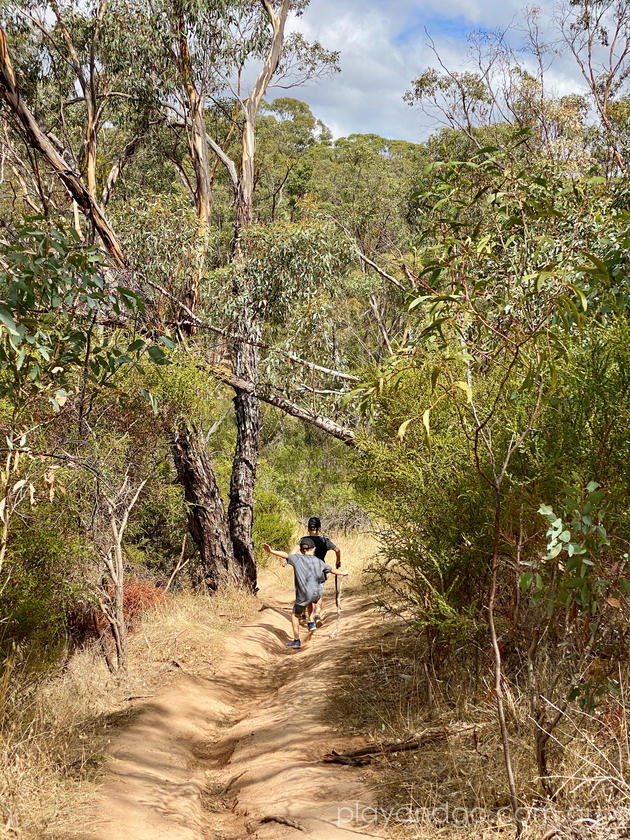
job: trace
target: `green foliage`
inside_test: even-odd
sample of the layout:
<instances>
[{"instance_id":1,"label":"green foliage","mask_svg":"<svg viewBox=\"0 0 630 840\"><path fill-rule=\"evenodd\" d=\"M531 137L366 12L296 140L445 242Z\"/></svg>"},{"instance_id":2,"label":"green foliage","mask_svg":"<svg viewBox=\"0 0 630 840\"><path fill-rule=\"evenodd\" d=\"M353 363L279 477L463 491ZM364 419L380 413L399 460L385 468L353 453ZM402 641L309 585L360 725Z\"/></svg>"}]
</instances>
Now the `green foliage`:
<instances>
[{"instance_id":1,"label":"green foliage","mask_svg":"<svg viewBox=\"0 0 630 840\"><path fill-rule=\"evenodd\" d=\"M67 615L78 600L92 598L91 584L85 575L86 566L94 559L93 546L85 534L77 534L71 507L42 503L14 522L9 543L9 557L0 602L3 623L0 651L4 657L13 645L28 640L31 645L40 647L55 655L64 641Z\"/></svg>"},{"instance_id":2,"label":"green foliage","mask_svg":"<svg viewBox=\"0 0 630 840\"><path fill-rule=\"evenodd\" d=\"M292 511L293 519L298 518L305 525L308 518L313 515L319 515L326 529L330 521L339 522L344 521L344 512L351 506L360 506L354 479L356 464L356 454L343 444L315 428L269 410L265 412L262 434L262 456L259 471L259 482L288 503Z\"/></svg>"},{"instance_id":3,"label":"green foliage","mask_svg":"<svg viewBox=\"0 0 630 840\"><path fill-rule=\"evenodd\" d=\"M290 551L293 546L295 526L295 517L288 502L272 491L259 488L256 492L254 511L253 542L259 559L264 563L266 556L261 547L264 542L268 543L278 550Z\"/></svg>"},{"instance_id":4,"label":"green foliage","mask_svg":"<svg viewBox=\"0 0 630 840\"><path fill-rule=\"evenodd\" d=\"M333 146L322 144L312 150L313 171L310 181L310 194L320 209L335 218L352 237L364 253L370 255L385 254L407 245L406 214L408 195L418 171L427 160L425 150L418 144L386 139L373 134L354 135L336 140Z\"/></svg>"},{"instance_id":5,"label":"green foliage","mask_svg":"<svg viewBox=\"0 0 630 840\"><path fill-rule=\"evenodd\" d=\"M402 373L395 385L384 383L379 395L373 397L375 434L363 437L357 468L368 506L378 526L386 563L374 565L373 573L384 592L383 600L389 607L400 611L410 623L426 628L444 640L473 640L484 623L484 589L491 538L487 523L492 514L492 505L481 479L472 468L469 444L464 434L459 431L456 405L451 401L442 401L432 415L432 446L427 448L423 423L410 424L401 442L397 442L397 432L402 420L428 399L431 391L431 375L436 360L429 358L422 367Z\"/></svg>"},{"instance_id":6,"label":"green foliage","mask_svg":"<svg viewBox=\"0 0 630 840\"><path fill-rule=\"evenodd\" d=\"M250 227L242 236L241 245L243 258L231 267L232 281L239 294L234 303L238 311L240 296L240 307L253 308L257 315L273 325L284 325L290 313L305 307L316 292L331 285L341 270L344 260L344 242L335 226L329 223L308 222L292 223L283 222L267 226L259 225Z\"/></svg>"},{"instance_id":7,"label":"green foliage","mask_svg":"<svg viewBox=\"0 0 630 840\"><path fill-rule=\"evenodd\" d=\"M199 423L205 424L214 422L225 408L227 401L219 387L203 369L184 350L179 347L174 349L164 348L163 353L167 355L168 365L153 365L143 366L142 370L129 377L127 392L134 388L142 391L142 395L150 404L155 417L161 412L164 417L192 417Z\"/></svg>"},{"instance_id":8,"label":"green foliage","mask_svg":"<svg viewBox=\"0 0 630 840\"><path fill-rule=\"evenodd\" d=\"M0 253L3 269L0 274L0 393L11 398L19 405L39 393L47 395L56 412L75 391L75 372L87 364L87 374L92 381L99 382L114 374L122 362L131 360L124 350L109 341L109 337L96 329L98 317L140 311L144 301L136 292L121 285L108 287L99 270L103 265L103 258L96 249L84 247L73 230L41 228L28 224L16 232L15 238L3 243Z\"/></svg>"},{"instance_id":9,"label":"green foliage","mask_svg":"<svg viewBox=\"0 0 630 840\"><path fill-rule=\"evenodd\" d=\"M541 505L538 512L548 520L546 563L556 572L545 576L553 579L553 591L549 595L547 610L551 616L557 607L568 609L575 603L583 613L595 617L598 612L598 606L605 592L617 596L616 591L610 592L610 582L602 575L606 554L610 548L610 540L598 514L603 495L599 483L592 481L585 488L583 501L572 494L568 497L562 516L557 516L550 505ZM544 583L540 571L523 573L520 580L521 589L526 592L531 586L534 600L542 596ZM628 570L621 567L619 573Z\"/></svg>"},{"instance_id":10,"label":"green foliage","mask_svg":"<svg viewBox=\"0 0 630 840\"><path fill-rule=\"evenodd\" d=\"M128 530L126 550L129 565L142 575L150 574L158 579L161 584L165 583L173 570L174 562L181 552L183 535L187 533L186 508L181 487L174 483L167 453L165 451L159 463L163 474L152 481L146 494L140 499Z\"/></svg>"},{"instance_id":11,"label":"green foliage","mask_svg":"<svg viewBox=\"0 0 630 840\"><path fill-rule=\"evenodd\" d=\"M626 650L627 636L620 625L627 560L619 561L619 548L630 535L623 497L627 483L627 312L626 215L614 209L598 178L568 183L560 174L523 168L519 151L526 134L515 134L501 147L486 148L461 161L434 162L425 168L427 180L416 196L422 293L410 298L411 321L407 342L353 394L375 423L376 437L365 437L364 479L378 486L374 512L381 519L387 565L375 571L387 591L385 601L446 642L473 638L484 620L493 558L498 556L498 630L505 638L535 627L558 645L557 661L566 674L591 649L614 649L616 658ZM538 552L539 510L542 500L551 523L545 560ZM601 500L593 479L605 486L607 531L591 511ZM581 501L564 499L569 486L587 489ZM522 594L516 598L509 592L518 580Z\"/></svg>"},{"instance_id":12,"label":"green foliage","mask_svg":"<svg viewBox=\"0 0 630 840\"><path fill-rule=\"evenodd\" d=\"M265 112L258 118L257 157L260 174L256 194L256 207L260 220L274 222L279 215L288 213L293 221L298 199L303 198L309 189L313 172L313 157L308 153L320 144L330 143L330 132L321 122L315 118L307 104L289 97L278 97L271 104L264 106Z\"/></svg>"}]
</instances>

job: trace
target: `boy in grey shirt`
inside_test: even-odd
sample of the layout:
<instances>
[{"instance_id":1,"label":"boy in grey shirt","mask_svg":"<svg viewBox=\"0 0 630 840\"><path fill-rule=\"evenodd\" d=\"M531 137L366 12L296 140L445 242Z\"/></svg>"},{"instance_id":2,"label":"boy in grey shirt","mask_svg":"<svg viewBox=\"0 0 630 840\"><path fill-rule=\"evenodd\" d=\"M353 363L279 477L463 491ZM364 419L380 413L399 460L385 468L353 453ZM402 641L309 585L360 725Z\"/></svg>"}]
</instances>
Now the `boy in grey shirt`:
<instances>
[{"instance_id":1,"label":"boy in grey shirt","mask_svg":"<svg viewBox=\"0 0 630 840\"><path fill-rule=\"evenodd\" d=\"M331 574L344 576L348 573L338 569L333 569L315 556L315 541L309 537L302 537L299 544L300 554L291 554L273 549L267 544L262 544L265 551L284 560L282 566L291 565L294 571L295 593L295 601L292 611L291 621L294 638L287 646L298 649L301 645L299 635L299 618L306 611L309 632L315 630L316 626L313 617L315 606L322 597L323 587L327 574Z\"/></svg>"}]
</instances>

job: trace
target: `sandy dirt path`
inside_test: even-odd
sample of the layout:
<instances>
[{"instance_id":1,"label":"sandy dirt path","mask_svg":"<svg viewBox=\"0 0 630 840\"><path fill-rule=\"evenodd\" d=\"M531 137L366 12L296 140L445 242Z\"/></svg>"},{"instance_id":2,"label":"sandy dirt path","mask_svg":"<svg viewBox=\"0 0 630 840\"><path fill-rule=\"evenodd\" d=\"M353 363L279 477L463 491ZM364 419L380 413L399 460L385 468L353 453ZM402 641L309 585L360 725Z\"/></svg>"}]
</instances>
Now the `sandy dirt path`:
<instances>
[{"instance_id":1,"label":"sandy dirt path","mask_svg":"<svg viewBox=\"0 0 630 840\"><path fill-rule=\"evenodd\" d=\"M182 672L137 713L132 723L119 733L112 745L112 761L96 810L93 840L289 840L297 837L318 840L347 840L361 836L383 836L338 819L340 808L353 808L356 802L376 805L363 769L321 763L321 757L331 749L348 746L350 742L334 732L337 721L326 719L325 697L335 690L336 680L353 657L360 655L366 625L374 618L364 597L344 594L341 631L333 641L328 637L334 626L333 583L327 585L328 620L298 652L285 648L290 636L288 579L275 572L261 573L260 611L229 639L211 677Z\"/></svg>"}]
</instances>

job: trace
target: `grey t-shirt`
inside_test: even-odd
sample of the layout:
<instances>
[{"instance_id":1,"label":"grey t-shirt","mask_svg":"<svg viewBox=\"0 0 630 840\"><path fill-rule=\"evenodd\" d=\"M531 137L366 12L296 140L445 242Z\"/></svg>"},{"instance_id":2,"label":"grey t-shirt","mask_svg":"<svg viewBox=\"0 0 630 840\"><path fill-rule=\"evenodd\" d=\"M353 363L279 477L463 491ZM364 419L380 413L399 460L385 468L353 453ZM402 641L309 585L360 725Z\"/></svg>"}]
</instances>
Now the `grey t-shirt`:
<instances>
[{"instance_id":1,"label":"grey t-shirt","mask_svg":"<svg viewBox=\"0 0 630 840\"><path fill-rule=\"evenodd\" d=\"M325 576L331 571L331 567L327 565L314 555L292 554L287 557L287 563L292 566L294 570L295 592L296 597L295 604L299 606L304 606L318 601L323 593L323 585L325 581Z\"/></svg>"}]
</instances>

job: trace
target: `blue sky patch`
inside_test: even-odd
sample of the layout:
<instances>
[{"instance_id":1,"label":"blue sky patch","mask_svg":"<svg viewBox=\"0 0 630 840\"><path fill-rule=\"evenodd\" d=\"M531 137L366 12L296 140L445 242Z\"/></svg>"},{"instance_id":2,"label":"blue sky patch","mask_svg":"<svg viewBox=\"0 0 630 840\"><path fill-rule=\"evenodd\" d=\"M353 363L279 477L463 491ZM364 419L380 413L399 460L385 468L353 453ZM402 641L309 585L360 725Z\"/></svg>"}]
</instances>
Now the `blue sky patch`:
<instances>
[{"instance_id":1,"label":"blue sky patch","mask_svg":"<svg viewBox=\"0 0 630 840\"><path fill-rule=\"evenodd\" d=\"M417 14L414 19L405 22L405 26L394 36L394 43L399 46L405 46L418 40L426 39L425 28L430 37L437 41L444 38L465 41L470 32L474 30L484 32L490 31L463 16L451 17L444 17L432 14Z\"/></svg>"}]
</instances>

